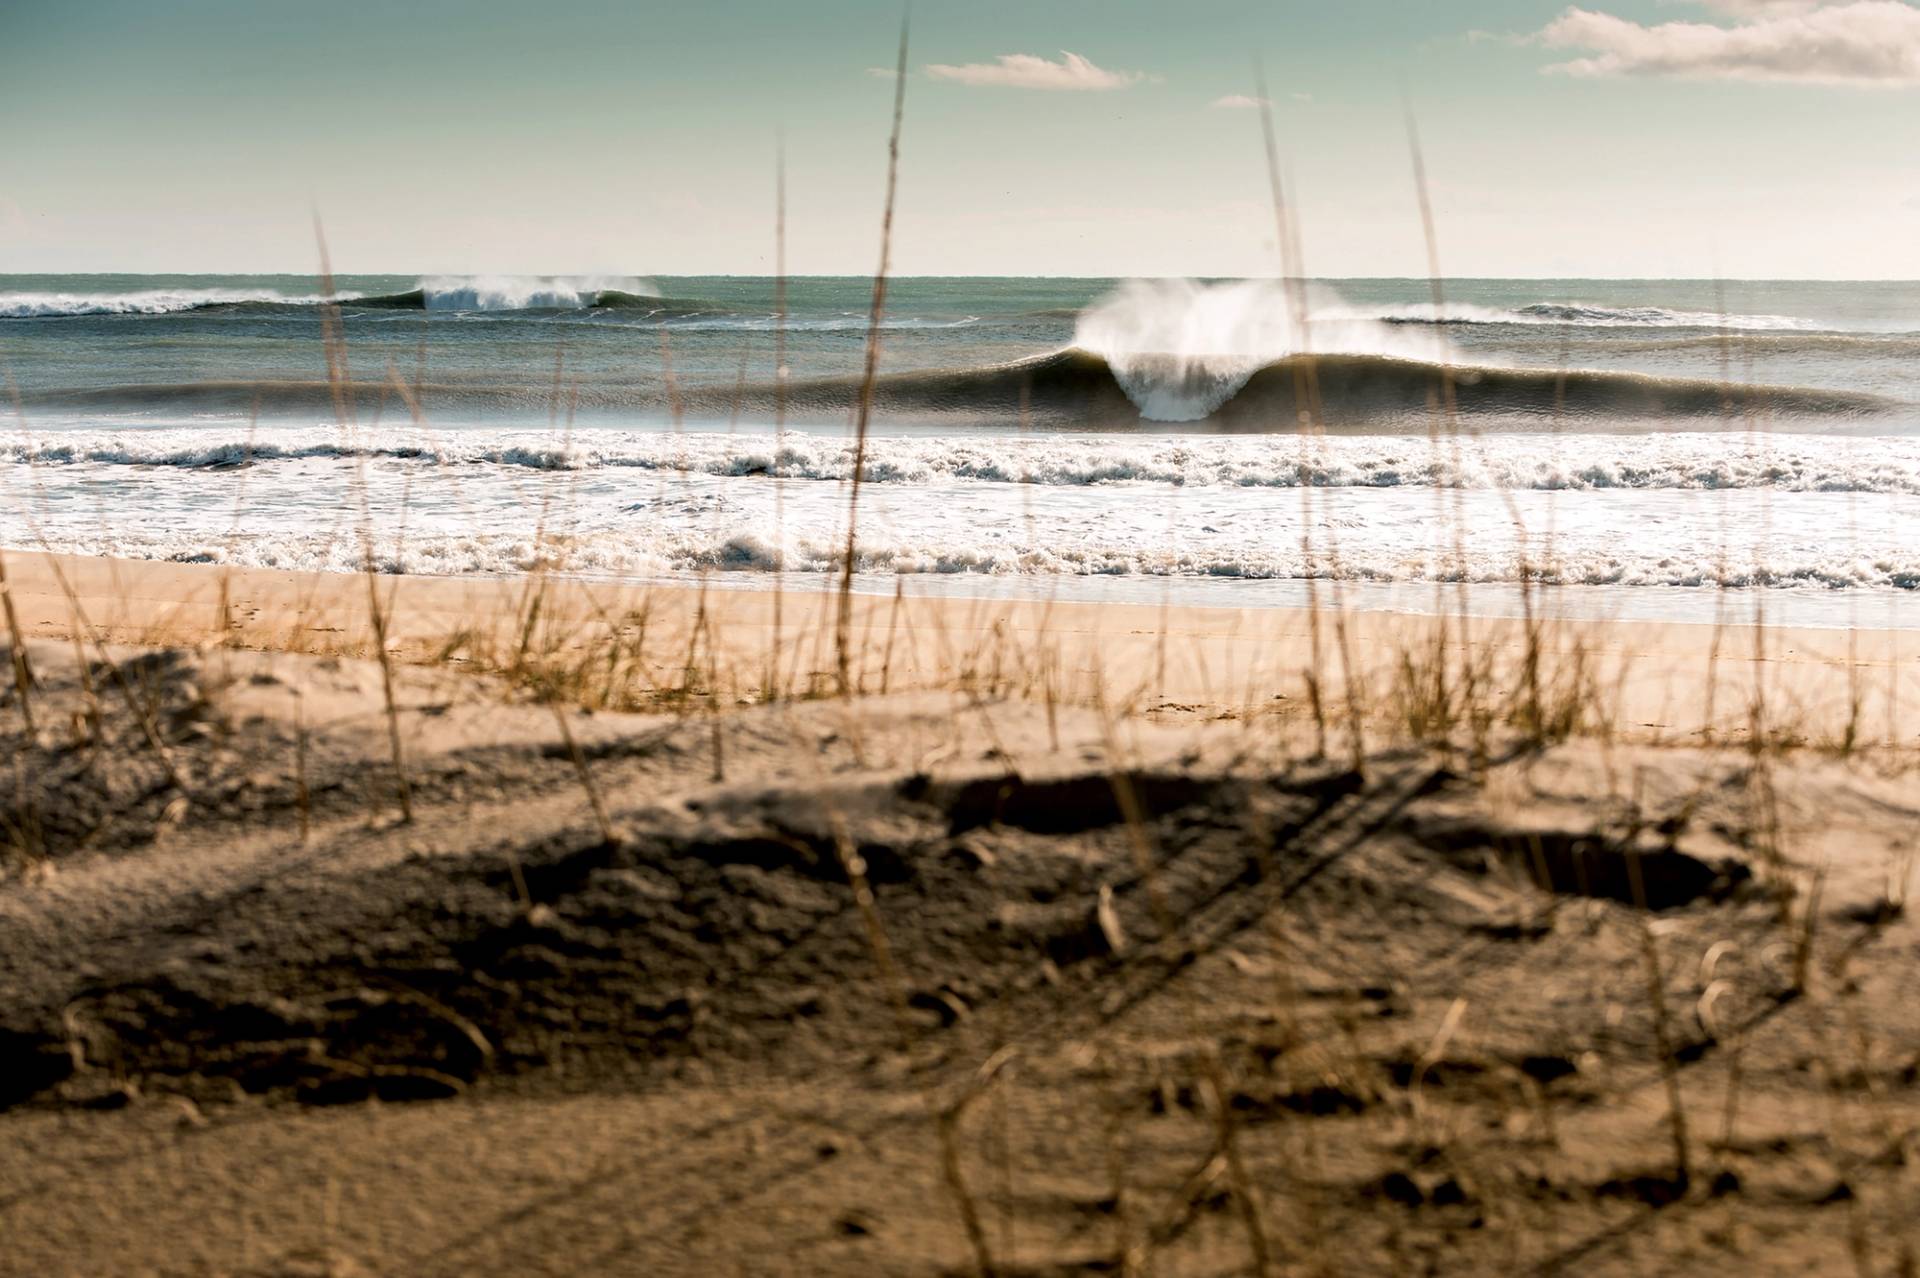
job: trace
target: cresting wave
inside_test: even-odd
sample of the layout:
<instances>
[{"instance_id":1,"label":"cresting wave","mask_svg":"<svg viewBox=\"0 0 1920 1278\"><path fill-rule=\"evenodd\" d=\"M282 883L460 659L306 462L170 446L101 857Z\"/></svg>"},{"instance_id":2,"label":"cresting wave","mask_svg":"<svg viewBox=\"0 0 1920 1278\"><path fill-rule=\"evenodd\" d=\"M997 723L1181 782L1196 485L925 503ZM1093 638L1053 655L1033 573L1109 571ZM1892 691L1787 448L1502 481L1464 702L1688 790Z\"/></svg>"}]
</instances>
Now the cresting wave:
<instances>
[{"instance_id":1,"label":"cresting wave","mask_svg":"<svg viewBox=\"0 0 1920 1278\"><path fill-rule=\"evenodd\" d=\"M653 282L636 277L593 276L583 277L439 276L423 279L415 289L393 294L360 297L351 301L355 307L385 309L415 309L456 312L602 309L656 309L668 303Z\"/></svg>"},{"instance_id":2,"label":"cresting wave","mask_svg":"<svg viewBox=\"0 0 1920 1278\"><path fill-rule=\"evenodd\" d=\"M1220 376L1174 357L1131 356L1122 371L1099 354L1073 349L984 367L884 374L875 383L874 403L880 422L998 427L1022 421L1037 429L1134 430L1157 422L1194 423L1218 433L1293 433L1305 415L1331 432L1426 432L1448 400L1462 422L1503 431L1579 429L1628 432L1667 427L1682 418L1694 429L1748 430L1756 419L1828 424L1889 414L1901 403L1866 393L1803 387L1741 385L1613 371L1473 367L1370 354L1297 355ZM576 401L581 409L665 416L676 404L696 420L769 419L779 410L795 422L842 423L859 398L860 380L848 375L791 382L683 387L671 404L661 380L636 374L578 384ZM273 379L124 384L29 393L28 405L67 414L92 411L259 413L270 416L332 414L332 390L324 381ZM450 374L417 385L418 401L429 415L444 420L468 413L548 416L554 399L550 384ZM389 382L365 381L351 387L362 411L404 411Z\"/></svg>"},{"instance_id":3,"label":"cresting wave","mask_svg":"<svg viewBox=\"0 0 1920 1278\"><path fill-rule=\"evenodd\" d=\"M1103 362L1105 370L1147 421L1178 422L1254 416L1298 422L1303 412L1336 426L1341 418L1405 415L1423 405L1456 404L1466 412L1553 413L1649 417L1731 412L1737 397L1745 407L1818 414L1863 409L1865 402L1793 388L1769 388L1736 396L1715 384L1629 374L1465 365L1439 326L1452 322L1585 324L1599 326L1680 327L1702 317L1659 308L1614 309L1541 303L1510 311L1412 306L1382 313L1353 310L1324 286L1267 281L1208 283L1186 280L1127 281L1081 313L1076 323L1075 347ZM1736 317L1752 328L1797 328L1802 322L1781 316ZM1043 368L1057 386L1078 372L1057 361Z\"/></svg>"},{"instance_id":4,"label":"cresting wave","mask_svg":"<svg viewBox=\"0 0 1920 1278\"><path fill-rule=\"evenodd\" d=\"M1394 430L1430 424L1448 399L1462 419L1498 420L1504 428L1647 429L1680 418L1745 430L1754 414L1793 419L1845 419L1887 412L1898 404L1867 393L1784 386L1732 386L1714 381L1613 371L1470 366L1373 353L1290 355L1249 368L1180 356L1129 354L1118 365L1093 350L1071 349L1046 356L980 369L929 371L882 376L875 390L881 412L902 419L1014 418L1023 413L1040 425L1123 429L1155 422L1200 422L1223 432L1290 432L1299 428L1303 414L1332 431ZM844 413L857 390L857 381L843 377L796 384L786 392L790 407L813 414ZM746 403L756 409L771 401L750 387Z\"/></svg>"},{"instance_id":5,"label":"cresting wave","mask_svg":"<svg viewBox=\"0 0 1920 1278\"><path fill-rule=\"evenodd\" d=\"M315 307L325 300L321 295L286 295L273 290L243 289L149 289L117 294L93 294L62 292L0 292L0 319L28 319L112 315L158 315L250 305ZM342 294L338 300L349 301L354 295Z\"/></svg>"},{"instance_id":6,"label":"cresting wave","mask_svg":"<svg viewBox=\"0 0 1920 1278\"><path fill-rule=\"evenodd\" d=\"M1622 372L1454 366L1372 354L1294 356L1256 367L1225 391L1208 382L1207 398L1225 397L1198 419L1190 413L1193 375L1177 363L1163 367L1150 357L1134 357L1124 380L1108 360L1087 351L1070 350L987 367L884 374L874 388L877 417L882 423L999 426L1018 421L1048 429L1133 430L1158 422L1197 423L1202 430L1224 433L1296 433L1305 414L1331 432L1426 432L1448 398L1462 423L1505 431L1581 429L1623 432L1668 428L1682 418L1694 429L1748 430L1756 419L1826 425L1890 414L1900 402L1865 393L1802 387L1750 386ZM129 384L30 393L29 406L68 414L98 411L252 413L274 416L332 414L332 391L323 380L275 380ZM695 420L725 421L744 415L768 421L777 409L796 422L842 423L858 400L860 379L846 375L790 383L682 388L675 402ZM466 413L548 416L552 387L532 382L449 376L417 384L418 402L431 417L454 420ZM583 383L576 389L579 408L665 417L672 406L660 381L637 376ZM364 412L404 411L389 381L354 383L354 399Z\"/></svg>"},{"instance_id":7,"label":"cresting wave","mask_svg":"<svg viewBox=\"0 0 1920 1278\"><path fill-rule=\"evenodd\" d=\"M783 325L792 332L865 331L870 321L865 311L825 315L778 315L770 309L736 309L710 299L664 296L650 280L626 277L433 277L410 289L389 293L288 294L268 289L156 289L114 294L0 292L0 319L50 319L95 316L162 316L200 313L251 314L299 313L333 300L350 316L360 312L429 312L451 317L530 317L559 312L583 316L671 322L683 328L763 332ZM895 314L881 321L884 329L962 328L981 322L978 315L934 319Z\"/></svg>"},{"instance_id":8,"label":"cresting wave","mask_svg":"<svg viewBox=\"0 0 1920 1278\"><path fill-rule=\"evenodd\" d=\"M438 276L423 278L413 289L389 294L337 293L330 298L319 293L286 293L270 288L143 289L122 293L0 292L0 318L24 319L111 315L160 315L207 310L259 307L313 307L331 299L349 308L434 310L451 312L596 309L700 309L706 303L663 298L652 281L629 276Z\"/></svg>"},{"instance_id":9,"label":"cresting wave","mask_svg":"<svg viewBox=\"0 0 1920 1278\"><path fill-rule=\"evenodd\" d=\"M1723 435L1691 433L1660 436L1502 436L1437 447L1427 437L1363 436L1300 442L1264 438L1074 437L1023 440L913 437L870 440L864 481L918 487L956 482L1064 487L1131 484L1191 488L1448 488L1550 491L1621 490L1753 490L1920 495L1920 438L1855 440L1777 434L1732 447ZM564 440L543 431L378 432L349 445L332 429L271 430L248 437L223 430L189 428L96 434L63 432L31 445L16 440L0 444L0 464L164 468L202 471L361 459L401 464L567 471L633 470L730 478L775 477L798 481L844 481L852 476L854 451L844 439L805 434L728 434L581 430Z\"/></svg>"}]
</instances>

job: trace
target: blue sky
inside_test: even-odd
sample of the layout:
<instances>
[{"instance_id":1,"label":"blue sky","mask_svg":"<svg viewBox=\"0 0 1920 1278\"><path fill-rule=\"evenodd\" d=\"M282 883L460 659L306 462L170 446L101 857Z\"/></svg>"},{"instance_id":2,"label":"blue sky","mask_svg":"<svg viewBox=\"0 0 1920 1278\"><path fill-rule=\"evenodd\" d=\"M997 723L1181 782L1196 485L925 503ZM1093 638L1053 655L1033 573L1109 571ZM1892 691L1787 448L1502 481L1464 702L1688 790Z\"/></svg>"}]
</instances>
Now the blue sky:
<instances>
[{"instance_id":1,"label":"blue sky","mask_svg":"<svg viewBox=\"0 0 1920 1278\"><path fill-rule=\"evenodd\" d=\"M1447 272L1485 275L1920 277L1920 9L1904 0L1590 0L1578 9L1530 0L922 0L914 12L895 267L905 273L1246 275L1277 269L1255 110L1215 103L1252 92L1251 58L1262 58L1301 208L1308 269L1327 275L1423 274L1424 258L1403 126L1403 99L1419 116ZM704 0L703 4L221 0L0 0L0 111L9 139L0 166L0 271L304 271L315 261L308 209L322 211L339 271L761 273L771 268L775 135L787 138L792 269L863 274L874 267L888 109L900 7L863 0Z\"/></svg>"}]
</instances>

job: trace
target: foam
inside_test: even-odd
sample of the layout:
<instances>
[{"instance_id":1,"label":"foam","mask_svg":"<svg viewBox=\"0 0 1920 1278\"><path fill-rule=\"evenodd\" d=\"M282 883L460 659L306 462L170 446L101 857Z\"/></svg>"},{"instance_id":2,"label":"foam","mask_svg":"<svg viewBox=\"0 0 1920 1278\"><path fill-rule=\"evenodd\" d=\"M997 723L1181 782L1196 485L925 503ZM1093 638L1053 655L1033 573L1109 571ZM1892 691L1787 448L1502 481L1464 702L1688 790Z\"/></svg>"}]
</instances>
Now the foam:
<instances>
[{"instance_id":1,"label":"foam","mask_svg":"<svg viewBox=\"0 0 1920 1278\"><path fill-rule=\"evenodd\" d=\"M869 440L865 483L906 486L961 483L1063 487L1126 485L1189 488L1449 488L1544 491L1661 490L1749 490L1920 495L1920 438L1771 434L1753 442L1712 432L1657 435L1488 436L1437 449L1425 436L1337 436L1308 442L1286 437L1057 436L1014 439L1003 437L883 437ZM0 462L48 467L173 467L198 471L363 458L420 465L550 471L634 470L731 478L778 476L797 481L845 481L852 473L852 448L841 436L651 432L582 428L566 436L539 430L362 431L349 443L336 428L263 428L250 432L224 427L54 432L31 440L0 439Z\"/></svg>"}]
</instances>

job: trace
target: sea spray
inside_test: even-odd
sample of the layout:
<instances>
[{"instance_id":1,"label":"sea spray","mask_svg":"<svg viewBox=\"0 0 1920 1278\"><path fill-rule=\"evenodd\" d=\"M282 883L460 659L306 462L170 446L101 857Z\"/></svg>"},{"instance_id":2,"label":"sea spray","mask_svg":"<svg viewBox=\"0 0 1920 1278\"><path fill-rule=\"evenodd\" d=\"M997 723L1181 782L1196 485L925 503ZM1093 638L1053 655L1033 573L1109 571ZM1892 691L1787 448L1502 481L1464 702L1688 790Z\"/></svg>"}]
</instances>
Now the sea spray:
<instances>
[{"instance_id":1,"label":"sea spray","mask_svg":"<svg viewBox=\"0 0 1920 1278\"><path fill-rule=\"evenodd\" d=\"M1237 394L1259 369L1295 354L1361 354L1430 361L1446 356L1446 345L1440 337L1399 331L1378 320L1342 312L1340 300L1323 286L1309 289L1304 326L1296 321L1294 300L1280 280L1256 280L1210 283L1186 279L1128 280L1080 313L1073 343L1107 360L1117 382L1147 420L1169 422L1199 421L1213 414Z\"/></svg>"},{"instance_id":2,"label":"sea spray","mask_svg":"<svg viewBox=\"0 0 1920 1278\"><path fill-rule=\"evenodd\" d=\"M603 294L611 293L637 298L659 297L659 290L651 281L627 276L527 276L481 275L473 276L434 276L420 280L424 309L455 311L503 311L537 309L578 309L596 305Z\"/></svg>"}]
</instances>

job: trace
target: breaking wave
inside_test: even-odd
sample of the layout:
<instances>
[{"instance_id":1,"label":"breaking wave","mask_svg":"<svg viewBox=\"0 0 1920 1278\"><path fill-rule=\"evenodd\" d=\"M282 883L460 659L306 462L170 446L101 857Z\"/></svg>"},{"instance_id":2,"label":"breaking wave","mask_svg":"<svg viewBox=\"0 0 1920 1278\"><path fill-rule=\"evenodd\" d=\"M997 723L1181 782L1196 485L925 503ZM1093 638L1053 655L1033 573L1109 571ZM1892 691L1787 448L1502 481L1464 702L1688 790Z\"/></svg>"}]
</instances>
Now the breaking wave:
<instances>
[{"instance_id":1,"label":"breaking wave","mask_svg":"<svg viewBox=\"0 0 1920 1278\"><path fill-rule=\"evenodd\" d=\"M1307 318L1325 313L1325 303L1273 280L1214 283L1171 279L1127 281L1083 311L1076 321L1074 346L1103 358L1116 381L1148 421L1203 421L1236 396L1259 371L1291 356L1307 352L1434 360L1446 355L1444 346L1433 340L1410 340L1371 318Z\"/></svg>"},{"instance_id":2,"label":"breaking wave","mask_svg":"<svg viewBox=\"0 0 1920 1278\"><path fill-rule=\"evenodd\" d=\"M1747 447L1730 446L1724 435L1691 433L1660 436L1505 436L1437 450L1427 437L1363 436L1316 440L1309 449L1270 438L1082 437L1036 439L882 438L869 441L864 482L913 486L960 482L1061 487L1132 484L1193 488L1371 488L1432 487L1550 491L1615 490L1756 490L1920 495L1920 439L1876 439L1853 446L1820 436L1772 435ZM731 478L762 477L839 482L853 475L853 449L845 439L792 432L782 435L581 430L564 439L549 431L378 432L348 444L330 429L261 431L253 436L190 428L51 435L34 446L17 440L0 443L0 465L173 467L204 471L293 462L362 459L456 467L503 467L549 471L641 470Z\"/></svg>"},{"instance_id":3,"label":"breaking wave","mask_svg":"<svg viewBox=\"0 0 1920 1278\"><path fill-rule=\"evenodd\" d=\"M885 374L876 382L874 402L880 421L999 427L1018 420L1049 429L1132 430L1158 422L1192 424L1225 434L1296 432L1305 412L1331 432L1427 431L1443 399L1450 398L1461 421L1510 431L1580 429L1630 432L1688 422L1691 428L1745 429L1757 418L1836 424L1891 413L1900 403L1871 394L1804 387L1731 385L1715 381L1608 371L1458 366L1383 355L1296 355L1246 368L1133 355L1118 367L1094 352L1071 349L1044 356L982 367ZM332 392L324 381L274 379L125 384L38 392L28 402L67 413L100 410L331 415ZM680 403L694 417L724 421L739 413L768 417L781 406L793 421L842 422L859 397L860 379L846 375L788 383L681 388ZM449 378L418 385L419 401L429 414L547 412L553 399L550 386L518 381ZM664 415L669 407L661 381L638 377L582 384L577 397L581 408ZM351 388L364 411L394 397L390 383L366 381Z\"/></svg>"},{"instance_id":4,"label":"breaking wave","mask_svg":"<svg viewBox=\"0 0 1920 1278\"><path fill-rule=\"evenodd\" d=\"M19 319L73 317L95 315L158 315L252 304L276 306L314 306L325 300L321 295L285 295L274 290L256 289L149 289L117 294L87 294L64 292L0 292L0 318ZM354 295L342 294L340 300L350 300Z\"/></svg>"},{"instance_id":5,"label":"breaking wave","mask_svg":"<svg viewBox=\"0 0 1920 1278\"><path fill-rule=\"evenodd\" d=\"M272 288L146 289L122 293L0 292L0 318L21 319L113 315L162 315L205 310L262 307L313 307L331 299L345 306L372 309L414 309L457 312L598 309L658 309L671 304L650 280L623 276L435 276L421 279L413 289L387 294L337 293L330 298L319 293L288 294Z\"/></svg>"},{"instance_id":6,"label":"breaking wave","mask_svg":"<svg viewBox=\"0 0 1920 1278\"><path fill-rule=\"evenodd\" d=\"M1464 566L1450 554L1424 557L1346 548L1338 564L1307 557L1283 539L1269 546L1234 544L1153 548L1119 542L1043 545L879 533L861 537L853 565L858 573L1011 576L1045 575L1116 580L1178 578L1276 582L1330 579L1368 583L1455 581L1509 585L1519 580L1517 558L1501 549L1483 552L1469 546ZM374 555L375 570L395 574L508 575L543 567L572 575L638 578L713 570L732 573L838 574L844 561L843 537L718 530L599 531L541 536L528 532L413 534L398 542L383 538ZM1864 559L1843 551L1809 551L1762 566L1730 560L1709 550L1651 555L1588 548L1529 560L1528 579L1533 585L1920 591L1920 562L1909 557ZM365 571L366 561L356 539L289 532L250 535L247 539L160 530L94 531L60 538L59 549L69 553L347 573Z\"/></svg>"},{"instance_id":7,"label":"breaking wave","mask_svg":"<svg viewBox=\"0 0 1920 1278\"><path fill-rule=\"evenodd\" d=\"M423 309L457 311L497 311L647 306L659 298L657 286L636 277L604 277L437 276L421 280L418 291Z\"/></svg>"}]
</instances>

